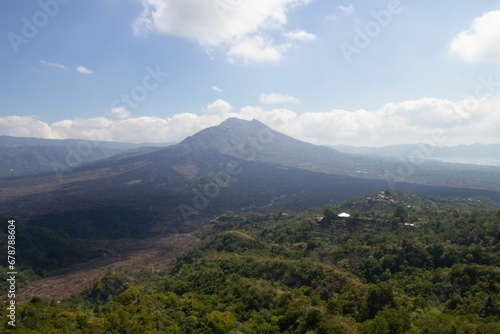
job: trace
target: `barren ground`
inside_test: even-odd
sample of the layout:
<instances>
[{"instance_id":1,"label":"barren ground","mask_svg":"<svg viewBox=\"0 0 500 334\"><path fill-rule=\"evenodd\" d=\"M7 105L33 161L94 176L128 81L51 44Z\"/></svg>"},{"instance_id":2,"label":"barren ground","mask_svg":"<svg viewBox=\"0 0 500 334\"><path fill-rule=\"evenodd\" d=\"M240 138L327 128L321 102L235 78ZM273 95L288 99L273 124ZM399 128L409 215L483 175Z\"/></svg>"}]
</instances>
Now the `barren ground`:
<instances>
[{"instance_id":1,"label":"barren ground","mask_svg":"<svg viewBox=\"0 0 500 334\"><path fill-rule=\"evenodd\" d=\"M137 269L148 268L154 273L164 267L178 255L196 244L199 239L189 234L179 234L170 236L141 240L128 239L116 240L98 240L88 241L94 248L103 250L107 253L102 257L72 267L64 270L60 270L50 277L38 280L19 290L16 296L16 302L21 303L27 302L35 296L56 301L64 300L91 287L95 279L102 275L110 268L122 268Z\"/></svg>"}]
</instances>

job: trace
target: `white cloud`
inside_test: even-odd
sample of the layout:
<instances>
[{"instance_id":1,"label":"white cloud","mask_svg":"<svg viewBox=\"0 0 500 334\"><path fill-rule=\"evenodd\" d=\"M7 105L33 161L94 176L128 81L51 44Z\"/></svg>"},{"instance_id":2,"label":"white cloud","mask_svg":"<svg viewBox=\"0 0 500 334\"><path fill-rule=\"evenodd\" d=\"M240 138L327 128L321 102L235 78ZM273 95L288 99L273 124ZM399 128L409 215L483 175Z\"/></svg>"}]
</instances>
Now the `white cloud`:
<instances>
[{"instance_id":1,"label":"white cloud","mask_svg":"<svg viewBox=\"0 0 500 334\"><path fill-rule=\"evenodd\" d=\"M484 61L500 63L500 10L489 12L475 19L469 29L458 34L451 43L450 49L452 53L458 55L462 60L471 62Z\"/></svg>"},{"instance_id":2,"label":"white cloud","mask_svg":"<svg viewBox=\"0 0 500 334\"><path fill-rule=\"evenodd\" d=\"M220 99L218 99L212 103L208 104L206 109L205 110L206 114L210 115L219 114L223 114L231 112L232 108L232 106L227 101Z\"/></svg>"},{"instance_id":3,"label":"white cloud","mask_svg":"<svg viewBox=\"0 0 500 334\"><path fill-rule=\"evenodd\" d=\"M271 93L261 93L259 98L259 102L265 104L271 105L276 104L296 104L301 103L299 99L293 96L287 94Z\"/></svg>"},{"instance_id":4,"label":"white cloud","mask_svg":"<svg viewBox=\"0 0 500 334\"><path fill-rule=\"evenodd\" d=\"M398 103L387 103L375 111L361 110L351 111L336 109L326 113L306 113L299 115L293 123L296 129L294 134L302 139L319 144L339 144L373 146L379 146L406 143L428 142L437 145L451 145L471 143L477 141L488 143L500 141L494 129L500 125L500 99L482 100L462 100L458 102L438 99L423 98L418 100ZM442 133L443 141L435 141L435 133ZM287 126L282 129L286 131Z\"/></svg>"},{"instance_id":5,"label":"white cloud","mask_svg":"<svg viewBox=\"0 0 500 334\"><path fill-rule=\"evenodd\" d=\"M347 6L339 5L338 8L342 13L349 14L354 12L355 10L355 9L352 3Z\"/></svg>"},{"instance_id":6,"label":"white cloud","mask_svg":"<svg viewBox=\"0 0 500 334\"><path fill-rule=\"evenodd\" d=\"M84 74L91 74L95 73L93 71L89 69L84 66L80 65L79 67L78 65L76 69L79 73Z\"/></svg>"},{"instance_id":7,"label":"white cloud","mask_svg":"<svg viewBox=\"0 0 500 334\"><path fill-rule=\"evenodd\" d=\"M46 123L39 120L34 116L7 116L3 117L0 117L0 133L3 134L19 137L37 137L42 138L55 139L59 138L52 130L52 128Z\"/></svg>"},{"instance_id":8,"label":"white cloud","mask_svg":"<svg viewBox=\"0 0 500 334\"><path fill-rule=\"evenodd\" d=\"M273 39L258 35L248 38L242 39L234 43L229 49L227 53L228 60L231 64L240 61L247 63L268 62L272 62L276 63L280 61L282 57L282 54L291 46L288 44L278 45L274 45Z\"/></svg>"},{"instance_id":9,"label":"white cloud","mask_svg":"<svg viewBox=\"0 0 500 334\"><path fill-rule=\"evenodd\" d=\"M316 38L316 36L314 34L306 32L307 31L297 29L296 30L285 33L284 32L284 36L290 39L294 40L298 40L302 41L307 40L315 40Z\"/></svg>"},{"instance_id":10,"label":"white cloud","mask_svg":"<svg viewBox=\"0 0 500 334\"><path fill-rule=\"evenodd\" d=\"M284 47L275 47L273 39L265 39L259 36L265 31L277 30L287 23L286 11L296 5L307 4L311 0L257 0L253 1L243 0L215 0L211 1L201 0L186 0L182 1L168 0L141 0L144 8L142 14L134 21L133 28L136 34L147 34L150 30L176 37L190 39L206 49L217 48L228 50L227 55L233 63L238 57L245 62L262 61L268 61L275 62L280 60Z\"/></svg>"},{"instance_id":11,"label":"white cloud","mask_svg":"<svg viewBox=\"0 0 500 334\"><path fill-rule=\"evenodd\" d=\"M66 66L62 64L50 62L42 60L40 60L40 63L45 66L51 67L59 69L66 69Z\"/></svg>"},{"instance_id":12,"label":"white cloud","mask_svg":"<svg viewBox=\"0 0 500 334\"><path fill-rule=\"evenodd\" d=\"M120 119L124 119L128 118L132 115L125 107L121 106L113 108L107 113L107 114L114 118Z\"/></svg>"},{"instance_id":13,"label":"white cloud","mask_svg":"<svg viewBox=\"0 0 500 334\"><path fill-rule=\"evenodd\" d=\"M352 14L356 11L352 3L350 3L350 4L346 6L342 5L337 6L337 8L340 12L340 16L337 12L327 15L326 18L328 20L335 20L341 16L342 15L348 15Z\"/></svg>"},{"instance_id":14,"label":"white cloud","mask_svg":"<svg viewBox=\"0 0 500 334\"><path fill-rule=\"evenodd\" d=\"M397 103L388 103L375 110L353 110L333 109L327 112L309 112L300 114L292 110L280 108L267 109L257 106L247 106L235 111L227 101L217 100L207 105L205 112L200 115L189 113L177 114L170 118L148 117L117 119L99 117L84 119L63 120L50 124L31 116L14 116L0 117L0 134L19 136L50 138L75 138L97 140L109 140L131 142L178 142L190 135L207 127L216 125L230 117L237 117L248 120L257 119L277 130L302 140L317 144L328 145L341 144L363 146L380 146L404 143L412 144L422 142L438 145L470 144L475 142L490 143L499 143L498 129L500 125L500 97L486 99L466 99L455 101L427 98Z\"/></svg>"},{"instance_id":15,"label":"white cloud","mask_svg":"<svg viewBox=\"0 0 500 334\"><path fill-rule=\"evenodd\" d=\"M215 85L213 85L212 88L212 90L218 93L223 93L224 91L225 90Z\"/></svg>"}]
</instances>

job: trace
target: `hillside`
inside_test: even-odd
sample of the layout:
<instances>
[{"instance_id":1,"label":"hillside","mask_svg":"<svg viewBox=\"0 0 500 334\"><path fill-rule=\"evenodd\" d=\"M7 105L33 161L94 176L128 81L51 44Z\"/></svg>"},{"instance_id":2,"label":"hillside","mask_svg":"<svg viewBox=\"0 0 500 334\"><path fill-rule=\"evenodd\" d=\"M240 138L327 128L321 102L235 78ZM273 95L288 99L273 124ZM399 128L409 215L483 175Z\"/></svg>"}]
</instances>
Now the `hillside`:
<instances>
[{"instance_id":1,"label":"hillside","mask_svg":"<svg viewBox=\"0 0 500 334\"><path fill-rule=\"evenodd\" d=\"M55 272L66 269L71 266L78 263L82 263L102 256L102 252L82 241L69 237L60 231L37 227L28 226L21 224L16 224L16 238L14 246L19 250L15 257L19 266L16 271L17 272L16 279L17 288L21 288L34 280L49 276ZM0 216L0 248L8 250L8 238L7 219ZM2 277L6 277L8 270L6 266L8 253L4 252L0 257L1 266L0 271ZM8 283L5 279L0 282L0 290L7 291Z\"/></svg>"},{"instance_id":2,"label":"hillside","mask_svg":"<svg viewBox=\"0 0 500 334\"><path fill-rule=\"evenodd\" d=\"M349 165L364 161L362 158L356 158L348 154L344 154L327 147L314 145L301 141L273 130L257 120L247 121L234 118L229 118L218 126L206 129L185 139L181 144L198 145L202 147L212 149L226 155L245 160L262 162L287 167L305 169L313 171L352 175L351 170L347 169L345 165Z\"/></svg>"},{"instance_id":3,"label":"hillside","mask_svg":"<svg viewBox=\"0 0 500 334\"><path fill-rule=\"evenodd\" d=\"M484 196L500 202L500 168L460 166L445 164L426 164L415 167L408 176L406 166L399 166L400 162L388 160L377 160L340 153L332 149L302 142L273 130L259 122L229 119L218 126L203 130L178 144L162 148L132 150L87 164L81 164L68 170L60 169L35 176L0 178L0 212L32 225L53 228L78 238L114 239L123 238L144 238L162 234L191 232L213 218L227 211L301 210L368 194L388 186L419 193L447 196Z\"/></svg>"},{"instance_id":4,"label":"hillside","mask_svg":"<svg viewBox=\"0 0 500 334\"><path fill-rule=\"evenodd\" d=\"M48 173L61 174L66 173L76 167L113 156L120 153L149 145L112 142L69 139L65 140L0 136L0 178L5 177L17 177L27 175ZM163 146L170 145L165 143Z\"/></svg>"},{"instance_id":5,"label":"hillside","mask_svg":"<svg viewBox=\"0 0 500 334\"><path fill-rule=\"evenodd\" d=\"M500 329L500 259L498 249L500 234L500 213L498 205L481 198L464 199L423 196L391 190L361 198L354 198L327 208L326 212L351 212L351 218L317 222L320 212L278 212L222 215L194 233L202 242L176 259L173 264L158 272L121 270L109 271L85 293L59 304L37 298L19 307L19 327L42 332L62 330L74 333L133 333L156 332L181 333L416 333L497 333Z\"/></svg>"}]
</instances>

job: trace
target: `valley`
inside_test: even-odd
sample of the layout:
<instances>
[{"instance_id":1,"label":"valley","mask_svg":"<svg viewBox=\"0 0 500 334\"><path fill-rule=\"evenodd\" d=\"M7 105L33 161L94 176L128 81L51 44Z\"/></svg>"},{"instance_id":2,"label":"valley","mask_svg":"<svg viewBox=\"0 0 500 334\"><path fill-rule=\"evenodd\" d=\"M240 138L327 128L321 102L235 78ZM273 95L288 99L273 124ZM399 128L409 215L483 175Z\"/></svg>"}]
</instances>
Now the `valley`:
<instances>
[{"instance_id":1,"label":"valley","mask_svg":"<svg viewBox=\"0 0 500 334\"><path fill-rule=\"evenodd\" d=\"M199 241L197 237L187 235L175 235L144 240L94 240L88 242L89 247L100 251L102 255L94 259L84 263L75 264L70 267L53 271L49 277L37 280L24 287L18 292L16 300L19 304L28 302L34 297L57 301L66 300L91 288L95 281L109 271L123 269L138 271L150 271L156 273L172 262L180 254L190 249Z\"/></svg>"},{"instance_id":2,"label":"valley","mask_svg":"<svg viewBox=\"0 0 500 334\"><path fill-rule=\"evenodd\" d=\"M371 334L381 330L385 333L496 333L500 328L499 290L496 283L500 278L498 249L500 218L500 205L478 197L468 199L425 196L390 189L365 197L346 200L320 210L225 214L210 221L191 235L176 235L144 240L85 241L102 251L101 257L58 272L53 276L30 283L20 290L18 328L46 332L65 330L74 333L142 333L146 331L176 333L226 332L255 333L352 333ZM339 218L337 212L350 212L351 218ZM7 333L13 331L0 324L0 329ZM318 222L317 216L329 217Z\"/></svg>"}]
</instances>

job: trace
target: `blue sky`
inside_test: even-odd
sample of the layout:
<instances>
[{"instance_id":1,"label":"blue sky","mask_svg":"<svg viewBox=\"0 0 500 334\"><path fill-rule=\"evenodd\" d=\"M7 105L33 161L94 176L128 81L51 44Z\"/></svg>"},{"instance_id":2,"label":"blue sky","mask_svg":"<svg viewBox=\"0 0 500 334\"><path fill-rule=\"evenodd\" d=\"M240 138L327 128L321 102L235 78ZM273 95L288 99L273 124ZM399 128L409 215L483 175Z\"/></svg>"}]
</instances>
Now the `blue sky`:
<instances>
[{"instance_id":1,"label":"blue sky","mask_svg":"<svg viewBox=\"0 0 500 334\"><path fill-rule=\"evenodd\" d=\"M329 145L342 144L377 146L424 141L438 145L500 142L500 1L477 2L462 0L424 1L240 0L5 0L0 3L0 74L0 134L54 138L75 138L141 142L179 141L200 129L217 124L228 117L257 118L277 130L310 142ZM436 140L435 131L446 133L445 140Z\"/></svg>"}]
</instances>

